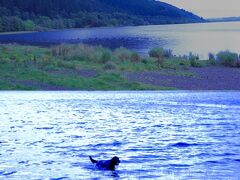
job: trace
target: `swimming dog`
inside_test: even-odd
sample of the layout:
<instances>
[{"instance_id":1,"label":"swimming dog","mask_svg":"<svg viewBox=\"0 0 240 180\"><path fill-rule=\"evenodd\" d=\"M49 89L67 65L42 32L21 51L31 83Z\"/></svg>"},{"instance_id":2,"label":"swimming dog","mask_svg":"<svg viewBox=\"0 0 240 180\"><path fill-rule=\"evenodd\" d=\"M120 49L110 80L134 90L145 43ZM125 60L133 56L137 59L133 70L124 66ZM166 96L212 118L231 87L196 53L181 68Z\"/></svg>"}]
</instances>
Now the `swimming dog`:
<instances>
[{"instance_id":1,"label":"swimming dog","mask_svg":"<svg viewBox=\"0 0 240 180\"><path fill-rule=\"evenodd\" d=\"M99 160L101 161L94 160L90 155L89 157L90 159L93 164L97 164L95 165L100 169L112 170L113 171L115 170L115 166L118 165L119 165L120 161L118 157L114 156L111 160Z\"/></svg>"}]
</instances>

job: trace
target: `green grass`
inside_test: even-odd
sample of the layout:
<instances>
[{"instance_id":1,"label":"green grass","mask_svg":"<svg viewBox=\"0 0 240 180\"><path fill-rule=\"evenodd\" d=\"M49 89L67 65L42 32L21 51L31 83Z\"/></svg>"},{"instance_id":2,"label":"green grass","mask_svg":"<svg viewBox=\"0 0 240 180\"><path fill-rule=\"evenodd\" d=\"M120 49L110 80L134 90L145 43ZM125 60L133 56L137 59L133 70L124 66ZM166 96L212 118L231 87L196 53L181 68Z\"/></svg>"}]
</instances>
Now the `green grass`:
<instances>
[{"instance_id":1,"label":"green grass","mask_svg":"<svg viewBox=\"0 0 240 180\"><path fill-rule=\"evenodd\" d=\"M130 82L116 73L104 72L106 73L101 73L95 77L91 78L87 78L70 74L51 74L44 70L38 69L28 68L24 68L16 69L14 65L4 64L0 64L0 77L2 78L0 81L0 90L34 90L39 88L37 87L27 86L23 84L22 85L19 83L26 81L26 82L31 81L36 82L43 83L49 86L56 86L63 87L67 89L78 90L159 90L165 88L159 87L137 83ZM11 83L14 82L15 84Z\"/></svg>"}]
</instances>

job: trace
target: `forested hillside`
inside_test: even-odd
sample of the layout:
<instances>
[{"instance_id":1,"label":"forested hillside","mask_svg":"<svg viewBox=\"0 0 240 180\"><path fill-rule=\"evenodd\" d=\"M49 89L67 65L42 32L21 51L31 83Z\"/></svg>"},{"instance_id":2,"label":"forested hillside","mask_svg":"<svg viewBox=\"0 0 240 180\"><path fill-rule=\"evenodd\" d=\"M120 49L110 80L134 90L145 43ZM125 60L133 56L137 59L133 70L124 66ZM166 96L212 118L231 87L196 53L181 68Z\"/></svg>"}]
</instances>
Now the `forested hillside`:
<instances>
[{"instance_id":1,"label":"forested hillside","mask_svg":"<svg viewBox=\"0 0 240 180\"><path fill-rule=\"evenodd\" d=\"M158 24L183 23L196 22L204 21L203 19L193 14L177 8L168 4L152 0L75 0L0 0L0 32L11 31L36 30L55 29L88 27L111 26L137 25Z\"/></svg>"}]
</instances>

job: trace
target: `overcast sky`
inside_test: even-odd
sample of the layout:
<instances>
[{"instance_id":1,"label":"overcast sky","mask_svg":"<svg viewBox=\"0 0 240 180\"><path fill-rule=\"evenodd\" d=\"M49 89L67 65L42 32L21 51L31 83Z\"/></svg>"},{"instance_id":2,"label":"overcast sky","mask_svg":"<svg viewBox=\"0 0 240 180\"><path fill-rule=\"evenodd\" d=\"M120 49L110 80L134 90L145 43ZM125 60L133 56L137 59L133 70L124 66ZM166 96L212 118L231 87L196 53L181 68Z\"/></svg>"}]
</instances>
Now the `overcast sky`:
<instances>
[{"instance_id":1,"label":"overcast sky","mask_svg":"<svg viewBox=\"0 0 240 180\"><path fill-rule=\"evenodd\" d=\"M160 1L168 3L184 9L192 12L200 16L205 18L220 17L225 17L240 16L240 0L160 0Z\"/></svg>"}]
</instances>

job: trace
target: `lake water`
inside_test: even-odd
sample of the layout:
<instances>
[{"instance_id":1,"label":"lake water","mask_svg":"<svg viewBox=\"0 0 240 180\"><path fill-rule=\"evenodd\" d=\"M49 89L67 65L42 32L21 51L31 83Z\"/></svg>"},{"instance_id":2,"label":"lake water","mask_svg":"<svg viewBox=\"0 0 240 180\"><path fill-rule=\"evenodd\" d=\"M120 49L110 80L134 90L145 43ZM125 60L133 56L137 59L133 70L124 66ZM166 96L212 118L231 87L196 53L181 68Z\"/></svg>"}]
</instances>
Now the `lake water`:
<instances>
[{"instance_id":1,"label":"lake water","mask_svg":"<svg viewBox=\"0 0 240 180\"><path fill-rule=\"evenodd\" d=\"M147 54L149 50L154 47L162 47L173 50L174 54L181 55L187 54L190 52L200 55L200 57L204 58L208 57L208 52L216 53L222 50L231 50L240 53L240 22L228 22L222 23L189 24L169 25L157 25L149 26L127 27L101 28L74 29L46 32L41 32L22 34L0 35L0 42L5 43L11 43L15 42L23 44L44 45L63 43L78 43L99 44L113 49L121 46L135 50L143 54Z\"/></svg>"},{"instance_id":2,"label":"lake water","mask_svg":"<svg viewBox=\"0 0 240 180\"><path fill-rule=\"evenodd\" d=\"M1 91L0 97L0 179L136 179L236 179L240 179L240 92L197 92L191 91L153 92L149 91L143 92L57 92L7 92ZM108 159L116 155L120 157L121 163L116 172L98 170L90 162L88 158L90 154L96 159Z\"/></svg>"}]
</instances>

